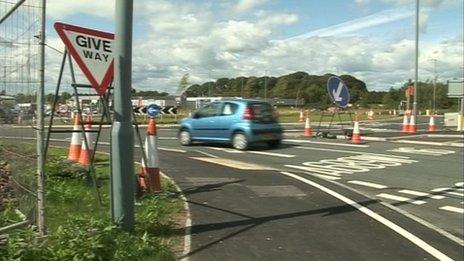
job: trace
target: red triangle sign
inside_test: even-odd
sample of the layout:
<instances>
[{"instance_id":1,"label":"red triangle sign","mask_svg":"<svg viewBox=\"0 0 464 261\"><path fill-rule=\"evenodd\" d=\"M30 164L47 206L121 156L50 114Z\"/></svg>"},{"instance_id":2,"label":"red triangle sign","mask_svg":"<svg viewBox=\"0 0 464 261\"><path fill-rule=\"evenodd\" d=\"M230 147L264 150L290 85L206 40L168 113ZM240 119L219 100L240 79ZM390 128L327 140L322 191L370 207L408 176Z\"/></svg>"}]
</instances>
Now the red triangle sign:
<instances>
[{"instance_id":1,"label":"red triangle sign","mask_svg":"<svg viewBox=\"0 0 464 261\"><path fill-rule=\"evenodd\" d=\"M114 72L114 61L112 52L114 40L114 34L76 26L59 22L56 22L54 26L58 34L64 43L67 49L82 71L89 81L92 87L96 90L99 95L103 95L108 88L113 78Z\"/></svg>"}]
</instances>

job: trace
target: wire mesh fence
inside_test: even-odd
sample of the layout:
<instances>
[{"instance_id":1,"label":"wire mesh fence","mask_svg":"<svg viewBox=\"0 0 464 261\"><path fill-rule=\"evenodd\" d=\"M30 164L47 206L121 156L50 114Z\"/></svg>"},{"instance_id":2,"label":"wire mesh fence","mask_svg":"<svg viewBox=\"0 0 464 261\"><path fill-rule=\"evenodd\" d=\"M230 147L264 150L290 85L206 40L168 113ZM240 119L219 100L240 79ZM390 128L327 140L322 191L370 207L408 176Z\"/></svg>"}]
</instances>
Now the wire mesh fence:
<instances>
[{"instance_id":1,"label":"wire mesh fence","mask_svg":"<svg viewBox=\"0 0 464 261\"><path fill-rule=\"evenodd\" d=\"M42 0L27 0L23 1L5 0L0 0L0 146L0 211L10 210L14 212L2 216L0 223L0 229L25 220L34 223L36 214L37 190L37 151L35 138L36 102L36 91L40 85L39 78L39 67L40 59L39 46Z\"/></svg>"}]
</instances>

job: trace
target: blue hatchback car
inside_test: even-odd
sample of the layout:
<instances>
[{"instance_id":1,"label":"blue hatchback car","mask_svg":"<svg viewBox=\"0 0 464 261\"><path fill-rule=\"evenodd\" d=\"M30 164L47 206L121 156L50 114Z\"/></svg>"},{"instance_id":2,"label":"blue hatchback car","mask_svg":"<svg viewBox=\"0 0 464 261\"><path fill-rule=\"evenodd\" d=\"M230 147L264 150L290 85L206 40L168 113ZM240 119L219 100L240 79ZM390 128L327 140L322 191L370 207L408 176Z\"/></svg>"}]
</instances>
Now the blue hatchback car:
<instances>
[{"instance_id":1,"label":"blue hatchback car","mask_svg":"<svg viewBox=\"0 0 464 261\"><path fill-rule=\"evenodd\" d=\"M272 148L277 147L281 144L282 138L282 129L278 122L276 114L270 104L266 102L254 100L224 100L210 103L195 112L190 118L184 119L181 123L178 135L180 143L186 146L195 141L229 143L235 148L241 150L247 149L251 144L259 142L265 142Z\"/></svg>"}]
</instances>

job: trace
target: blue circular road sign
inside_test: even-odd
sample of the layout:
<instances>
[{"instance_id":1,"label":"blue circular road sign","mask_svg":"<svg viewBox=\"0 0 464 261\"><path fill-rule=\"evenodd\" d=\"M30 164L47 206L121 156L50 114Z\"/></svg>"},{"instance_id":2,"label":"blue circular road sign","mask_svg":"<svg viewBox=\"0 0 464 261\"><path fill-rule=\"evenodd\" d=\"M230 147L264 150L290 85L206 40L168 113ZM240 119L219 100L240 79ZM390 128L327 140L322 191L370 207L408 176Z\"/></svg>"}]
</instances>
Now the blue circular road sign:
<instances>
[{"instance_id":1,"label":"blue circular road sign","mask_svg":"<svg viewBox=\"0 0 464 261\"><path fill-rule=\"evenodd\" d=\"M328 79L327 86L327 90L329 95L332 100L338 107L345 108L347 107L350 99L350 96L349 91L347 87L340 78L336 77L337 76L333 76Z\"/></svg>"},{"instance_id":2,"label":"blue circular road sign","mask_svg":"<svg viewBox=\"0 0 464 261\"><path fill-rule=\"evenodd\" d=\"M152 104L147 107L147 114L151 117L155 117L160 113L161 107L155 104Z\"/></svg>"}]
</instances>

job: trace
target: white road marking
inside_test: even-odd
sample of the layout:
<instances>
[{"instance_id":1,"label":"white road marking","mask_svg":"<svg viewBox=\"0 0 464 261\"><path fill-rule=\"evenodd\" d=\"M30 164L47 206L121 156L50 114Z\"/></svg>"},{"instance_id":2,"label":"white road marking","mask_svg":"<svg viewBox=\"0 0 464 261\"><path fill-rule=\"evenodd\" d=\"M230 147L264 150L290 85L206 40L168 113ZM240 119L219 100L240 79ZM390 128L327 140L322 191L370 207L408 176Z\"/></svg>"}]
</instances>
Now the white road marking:
<instances>
[{"instance_id":1,"label":"white road marking","mask_svg":"<svg viewBox=\"0 0 464 261\"><path fill-rule=\"evenodd\" d=\"M457 196L462 197L464 197L464 193L454 192L450 192L452 191L448 192L445 192L448 194Z\"/></svg>"},{"instance_id":2,"label":"white road marking","mask_svg":"<svg viewBox=\"0 0 464 261\"><path fill-rule=\"evenodd\" d=\"M216 147L211 147L207 146L209 147L204 147L206 148L214 150L228 152L228 153L232 153L241 154L245 152L233 149L224 148Z\"/></svg>"},{"instance_id":3,"label":"white road marking","mask_svg":"<svg viewBox=\"0 0 464 261\"><path fill-rule=\"evenodd\" d=\"M341 178L333 176L330 176L318 174L310 174L320 178L330 180L337 180L341 179Z\"/></svg>"},{"instance_id":4,"label":"white road marking","mask_svg":"<svg viewBox=\"0 0 464 261\"><path fill-rule=\"evenodd\" d=\"M358 144L360 145L354 144L341 143L327 142L314 141L306 140L301 140L287 139L282 140L285 142L303 143L318 144L335 146L339 146L354 147L361 147L365 148L369 147L369 145L363 144Z\"/></svg>"},{"instance_id":5,"label":"white road marking","mask_svg":"<svg viewBox=\"0 0 464 261\"><path fill-rule=\"evenodd\" d=\"M302 162L304 166L290 165L284 165L287 167L295 168L320 174L339 176L346 174L350 174L368 172L372 169L383 169L387 167L393 167L411 163L418 161L408 159L385 156L380 156L376 154L362 154L360 155L356 155L344 157L340 157L336 159L326 159L315 162Z\"/></svg>"},{"instance_id":6,"label":"white road marking","mask_svg":"<svg viewBox=\"0 0 464 261\"><path fill-rule=\"evenodd\" d=\"M198 150L195 150L195 151L200 153L209 157L216 158L220 158L218 156L208 153Z\"/></svg>"},{"instance_id":7,"label":"white road marking","mask_svg":"<svg viewBox=\"0 0 464 261\"><path fill-rule=\"evenodd\" d=\"M275 170L272 168L261 165L254 164L233 160L221 158L200 157L189 157L192 159L203 161L220 165L232 168L243 170Z\"/></svg>"},{"instance_id":8,"label":"white road marking","mask_svg":"<svg viewBox=\"0 0 464 261\"><path fill-rule=\"evenodd\" d=\"M409 159L409 157L405 156L400 156L388 154L381 154L364 152L360 151L342 150L332 149L322 148L318 148L303 146L297 146L293 148L301 149L312 150L321 151L338 152L352 154L361 154L379 156L390 157L394 158L398 158Z\"/></svg>"},{"instance_id":9,"label":"white road marking","mask_svg":"<svg viewBox=\"0 0 464 261\"><path fill-rule=\"evenodd\" d=\"M452 154L456 152L451 150L433 149L416 149L413 147L402 147L394 149L387 151L404 153L417 154L431 156L440 156L450 154Z\"/></svg>"},{"instance_id":10,"label":"white road marking","mask_svg":"<svg viewBox=\"0 0 464 261\"><path fill-rule=\"evenodd\" d=\"M454 186L459 187L463 187L464 186L464 182L459 182L454 184L456 185Z\"/></svg>"},{"instance_id":11,"label":"white road marking","mask_svg":"<svg viewBox=\"0 0 464 261\"><path fill-rule=\"evenodd\" d=\"M445 192L447 194L454 195L462 197L464 197L464 193L456 192L452 192L453 188L436 188L431 190L434 192Z\"/></svg>"},{"instance_id":12,"label":"white road marking","mask_svg":"<svg viewBox=\"0 0 464 261\"><path fill-rule=\"evenodd\" d=\"M288 176L303 182L307 184L317 188L334 197L352 206L360 211L370 217L389 228L413 243L422 249L436 258L440 260L454 260L449 257L424 241L403 228L366 207L365 207L346 197L334 191L316 183L307 179L301 177L297 175L287 172L281 172L281 174Z\"/></svg>"},{"instance_id":13,"label":"white road marking","mask_svg":"<svg viewBox=\"0 0 464 261\"><path fill-rule=\"evenodd\" d=\"M279 157L288 158L292 158L296 156L297 155L285 154L275 153L259 151L247 151L247 153L257 154L261 155L265 155Z\"/></svg>"},{"instance_id":14,"label":"white road marking","mask_svg":"<svg viewBox=\"0 0 464 261\"><path fill-rule=\"evenodd\" d=\"M440 207L439 209L448 211L457 213L464 214L464 210L463 208L459 208L450 206L442 206L444 207Z\"/></svg>"},{"instance_id":15,"label":"white road marking","mask_svg":"<svg viewBox=\"0 0 464 261\"><path fill-rule=\"evenodd\" d=\"M374 183L361 181L355 180L351 180L347 182L349 183L364 186L370 187L378 189L384 189L389 187L383 185Z\"/></svg>"},{"instance_id":16,"label":"white road marking","mask_svg":"<svg viewBox=\"0 0 464 261\"><path fill-rule=\"evenodd\" d=\"M310 172L317 172L321 174L328 175L330 175L340 177L341 175L339 171L329 169L325 170L321 169L316 169L309 167L302 166L296 165L283 165L286 167L298 169Z\"/></svg>"},{"instance_id":17,"label":"white road marking","mask_svg":"<svg viewBox=\"0 0 464 261\"><path fill-rule=\"evenodd\" d=\"M186 153L187 151L179 149L169 148L162 147L158 147L159 150L174 152Z\"/></svg>"},{"instance_id":18,"label":"white road marking","mask_svg":"<svg viewBox=\"0 0 464 261\"><path fill-rule=\"evenodd\" d=\"M433 191L431 192L440 192L448 190L451 190L451 188L436 188L431 190Z\"/></svg>"},{"instance_id":19,"label":"white road marking","mask_svg":"<svg viewBox=\"0 0 464 261\"><path fill-rule=\"evenodd\" d=\"M384 198L397 201L404 202L410 202L413 204L417 205L421 205L426 203L425 201L419 200L413 201L409 198L393 195L385 193L381 193L375 196L379 197Z\"/></svg>"},{"instance_id":20,"label":"white road marking","mask_svg":"<svg viewBox=\"0 0 464 261\"><path fill-rule=\"evenodd\" d=\"M429 197L435 199L443 199L446 197L439 195L434 195L427 193L418 191L408 190L400 190L399 193L407 194L422 197Z\"/></svg>"}]
</instances>

